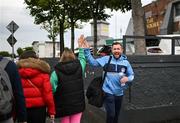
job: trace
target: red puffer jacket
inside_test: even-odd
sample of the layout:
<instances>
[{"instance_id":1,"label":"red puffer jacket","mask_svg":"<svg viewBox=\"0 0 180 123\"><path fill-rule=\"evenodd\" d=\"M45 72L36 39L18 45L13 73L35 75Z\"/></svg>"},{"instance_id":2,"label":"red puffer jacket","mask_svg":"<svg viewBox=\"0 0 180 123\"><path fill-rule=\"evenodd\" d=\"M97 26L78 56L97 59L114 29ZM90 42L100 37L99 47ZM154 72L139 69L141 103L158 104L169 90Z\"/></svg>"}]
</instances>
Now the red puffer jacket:
<instances>
[{"instance_id":1,"label":"red puffer jacket","mask_svg":"<svg viewBox=\"0 0 180 123\"><path fill-rule=\"evenodd\" d=\"M44 61L40 60L41 59L27 58L29 59L24 59L20 60L17 64L19 68L19 72L21 77L22 84L24 92L24 94L26 102L26 107L28 108L45 106L49 109L48 110L49 115L54 115L55 113L55 108L52 91L52 87L50 83L49 72L50 72L50 68L48 64Z\"/></svg>"}]
</instances>

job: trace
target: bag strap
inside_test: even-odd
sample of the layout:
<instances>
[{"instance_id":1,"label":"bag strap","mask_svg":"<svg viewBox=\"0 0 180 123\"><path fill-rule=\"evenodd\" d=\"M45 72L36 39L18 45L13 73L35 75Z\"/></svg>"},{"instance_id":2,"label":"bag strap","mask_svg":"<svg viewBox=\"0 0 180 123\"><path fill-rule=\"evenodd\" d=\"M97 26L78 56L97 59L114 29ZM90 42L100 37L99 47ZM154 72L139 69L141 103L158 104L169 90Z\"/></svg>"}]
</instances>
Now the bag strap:
<instances>
[{"instance_id":1,"label":"bag strap","mask_svg":"<svg viewBox=\"0 0 180 123\"><path fill-rule=\"evenodd\" d=\"M103 84L106 76L107 74L107 69L108 69L110 62L112 58L112 56L110 56L108 62L106 69L107 68L106 70L105 68L105 71L102 81L103 79L102 84Z\"/></svg>"},{"instance_id":2,"label":"bag strap","mask_svg":"<svg viewBox=\"0 0 180 123\"><path fill-rule=\"evenodd\" d=\"M31 80L27 79L28 82L39 92L41 91L37 88L37 86L32 83Z\"/></svg>"}]
</instances>

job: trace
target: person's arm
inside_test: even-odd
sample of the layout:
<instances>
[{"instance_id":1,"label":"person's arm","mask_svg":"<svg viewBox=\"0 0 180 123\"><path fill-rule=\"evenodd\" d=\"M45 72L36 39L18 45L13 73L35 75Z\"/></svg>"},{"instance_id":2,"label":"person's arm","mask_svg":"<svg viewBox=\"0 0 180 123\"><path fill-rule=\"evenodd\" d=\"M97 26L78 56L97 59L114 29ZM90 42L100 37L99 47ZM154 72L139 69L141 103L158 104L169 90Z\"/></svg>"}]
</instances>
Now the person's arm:
<instances>
[{"instance_id":1,"label":"person's arm","mask_svg":"<svg viewBox=\"0 0 180 123\"><path fill-rule=\"evenodd\" d=\"M57 76L55 71L53 71L50 78L51 86L52 84L53 93L57 92L56 91L58 80Z\"/></svg>"},{"instance_id":2,"label":"person's arm","mask_svg":"<svg viewBox=\"0 0 180 123\"><path fill-rule=\"evenodd\" d=\"M88 62L91 66L100 66L100 65L97 60L92 57L94 56L92 56L89 48L85 48L84 50L85 56Z\"/></svg>"},{"instance_id":3,"label":"person's arm","mask_svg":"<svg viewBox=\"0 0 180 123\"><path fill-rule=\"evenodd\" d=\"M13 91L14 98L15 102L15 107L16 115L18 122L26 122L27 120L27 116L25 103L25 99L24 95L21 81L20 77L16 64L14 62L10 61L7 66L5 70L6 70L9 76L11 83Z\"/></svg>"},{"instance_id":4,"label":"person's arm","mask_svg":"<svg viewBox=\"0 0 180 123\"><path fill-rule=\"evenodd\" d=\"M86 59L84 55L84 49L80 48L79 49L79 53L78 58L80 61L82 67L82 71L84 75L86 64Z\"/></svg>"},{"instance_id":5,"label":"person's arm","mask_svg":"<svg viewBox=\"0 0 180 123\"><path fill-rule=\"evenodd\" d=\"M55 115L55 106L53 96L52 87L50 81L49 74L43 74L43 81L44 79L43 84L43 89L42 94L43 92L43 98L47 106L48 112L50 116L51 118L51 116L54 117L51 115Z\"/></svg>"},{"instance_id":6,"label":"person's arm","mask_svg":"<svg viewBox=\"0 0 180 123\"><path fill-rule=\"evenodd\" d=\"M105 63L106 65L108 61L110 56L106 56L100 57L95 59L91 54L90 49L86 48L84 50L85 56L88 62L91 66L102 67L104 67Z\"/></svg>"},{"instance_id":7,"label":"person's arm","mask_svg":"<svg viewBox=\"0 0 180 123\"><path fill-rule=\"evenodd\" d=\"M81 35L78 39L78 46L80 50L79 51L83 48L84 50L84 54L86 58L90 65L95 66L99 66L98 62L93 58L90 52L89 45L85 39L84 35ZM81 51L81 55L82 57L82 53Z\"/></svg>"},{"instance_id":8,"label":"person's arm","mask_svg":"<svg viewBox=\"0 0 180 123\"><path fill-rule=\"evenodd\" d=\"M132 68L129 62L127 60L127 69L126 76L123 76L120 81L122 83L131 82L134 78L134 73Z\"/></svg>"},{"instance_id":9,"label":"person's arm","mask_svg":"<svg viewBox=\"0 0 180 123\"><path fill-rule=\"evenodd\" d=\"M84 35L81 35L78 40L78 46L79 48L83 48L84 50L84 54L86 59L91 66L96 66L97 67L102 66L100 67L104 66L104 65L107 61L106 62L107 59L103 57L101 58L93 59L95 58L91 55L90 48L90 47L87 41L85 40Z\"/></svg>"},{"instance_id":10,"label":"person's arm","mask_svg":"<svg viewBox=\"0 0 180 123\"><path fill-rule=\"evenodd\" d=\"M128 82L131 82L134 78L134 73L132 67L128 61L127 72Z\"/></svg>"}]
</instances>

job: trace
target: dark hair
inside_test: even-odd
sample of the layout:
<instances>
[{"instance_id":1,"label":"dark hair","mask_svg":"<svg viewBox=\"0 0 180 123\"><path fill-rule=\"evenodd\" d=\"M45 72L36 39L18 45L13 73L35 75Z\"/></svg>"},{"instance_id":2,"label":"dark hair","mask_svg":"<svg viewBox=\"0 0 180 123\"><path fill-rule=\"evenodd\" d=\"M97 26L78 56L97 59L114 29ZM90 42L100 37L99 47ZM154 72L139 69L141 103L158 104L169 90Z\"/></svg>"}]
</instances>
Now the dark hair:
<instances>
[{"instance_id":1,"label":"dark hair","mask_svg":"<svg viewBox=\"0 0 180 123\"><path fill-rule=\"evenodd\" d=\"M19 59L23 59L32 58L38 58L35 52L36 51L29 50L28 51L24 51L20 56Z\"/></svg>"},{"instance_id":2,"label":"dark hair","mask_svg":"<svg viewBox=\"0 0 180 123\"><path fill-rule=\"evenodd\" d=\"M119 42L113 42L112 45L113 48L113 45L120 45L123 49L123 45Z\"/></svg>"}]
</instances>

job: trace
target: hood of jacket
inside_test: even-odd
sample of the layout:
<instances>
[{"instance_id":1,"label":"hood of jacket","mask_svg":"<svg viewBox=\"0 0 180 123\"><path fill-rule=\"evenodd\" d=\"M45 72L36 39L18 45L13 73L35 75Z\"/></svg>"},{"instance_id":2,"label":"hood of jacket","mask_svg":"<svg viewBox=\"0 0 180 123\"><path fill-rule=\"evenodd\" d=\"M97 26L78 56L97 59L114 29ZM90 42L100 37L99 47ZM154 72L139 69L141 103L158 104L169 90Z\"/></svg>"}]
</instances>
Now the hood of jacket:
<instances>
[{"instance_id":1,"label":"hood of jacket","mask_svg":"<svg viewBox=\"0 0 180 123\"><path fill-rule=\"evenodd\" d=\"M60 71L63 72L63 73L68 75L71 74L75 73L79 68L80 67L81 67L79 62L80 61L76 59L76 60L71 61L67 62L62 62L58 63L55 67L55 69Z\"/></svg>"},{"instance_id":2,"label":"hood of jacket","mask_svg":"<svg viewBox=\"0 0 180 123\"><path fill-rule=\"evenodd\" d=\"M32 69L33 71L33 69L37 71L43 72L44 73L48 73L49 75L50 71L50 67L48 63L42 60L33 58L26 58L28 59L23 59L18 61L17 64L18 68L21 69Z\"/></svg>"},{"instance_id":3,"label":"hood of jacket","mask_svg":"<svg viewBox=\"0 0 180 123\"><path fill-rule=\"evenodd\" d=\"M127 56L123 54L121 54L120 60L127 60Z\"/></svg>"}]
</instances>

